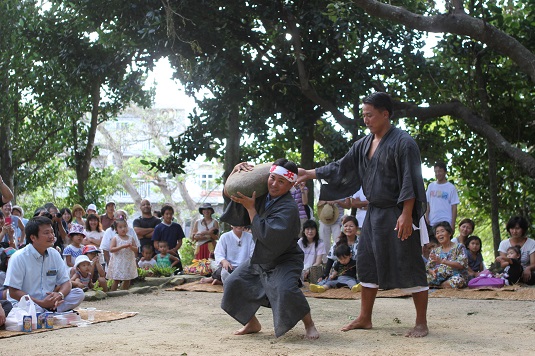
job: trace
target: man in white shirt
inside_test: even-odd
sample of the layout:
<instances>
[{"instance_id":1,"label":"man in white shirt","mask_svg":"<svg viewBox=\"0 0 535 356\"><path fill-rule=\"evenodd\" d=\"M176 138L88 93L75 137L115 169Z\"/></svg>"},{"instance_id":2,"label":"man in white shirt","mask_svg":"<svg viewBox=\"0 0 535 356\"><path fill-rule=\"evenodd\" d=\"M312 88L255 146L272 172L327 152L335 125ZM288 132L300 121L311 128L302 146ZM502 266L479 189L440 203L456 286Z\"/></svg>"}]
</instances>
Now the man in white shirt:
<instances>
[{"instance_id":1,"label":"man in white shirt","mask_svg":"<svg viewBox=\"0 0 535 356\"><path fill-rule=\"evenodd\" d=\"M37 306L38 312L45 310L61 312L76 308L83 300L85 296L81 288L72 288L67 267L58 251L53 248L55 237L51 220L45 217L36 217L28 221L26 232L27 245L13 254L9 261L9 266L4 284L8 289L8 300L14 305L25 295L29 295Z\"/></svg>"},{"instance_id":2,"label":"man in white shirt","mask_svg":"<svg viewBox=\"0 0 535 356\"><path fill-rule=\"evenodd\" d=\"M223 284L225 280L235 268L251 257L254 250L255 244L251 233L244 231L244 226L232 226L232 230L221 235L214 251L215 257L215 261L218 266L217 270L213 272L212 277L202 279L200 283Z\"/></svg>"},{"instance_id":3,"label":"man in white shirt","mask_svg":"<svg viewBox=\"0 0 535 356\"><path fill-rule=\"evenodd\" d=\"M445 221L449 222L453 230L455 230L457 214L457 205L460 203L457 190L454 185L446 180L446 164L443 162L437 162L434 167L436 181L429 184L426 194L427 198L427 203L426 220L431 227L440 222Z\"/></svg>"}]
</instances>

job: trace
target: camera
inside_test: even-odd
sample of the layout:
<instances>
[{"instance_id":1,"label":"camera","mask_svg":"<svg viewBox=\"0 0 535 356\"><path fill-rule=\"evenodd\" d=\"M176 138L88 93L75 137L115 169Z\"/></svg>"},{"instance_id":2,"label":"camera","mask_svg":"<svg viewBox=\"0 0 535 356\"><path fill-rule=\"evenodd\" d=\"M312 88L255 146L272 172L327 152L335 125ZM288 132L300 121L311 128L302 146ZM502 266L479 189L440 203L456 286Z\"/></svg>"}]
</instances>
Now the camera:
<instances>
[{"instance_id":1,"label":"camera","mask_svg":"<svg viewBox=\"0 0 535 356\"><path fill-rule=\"evenodd\" d=\"M62 218L62 214L60 213L56 213L55 216L57 218Z\"/></svg>"}]
</instances>

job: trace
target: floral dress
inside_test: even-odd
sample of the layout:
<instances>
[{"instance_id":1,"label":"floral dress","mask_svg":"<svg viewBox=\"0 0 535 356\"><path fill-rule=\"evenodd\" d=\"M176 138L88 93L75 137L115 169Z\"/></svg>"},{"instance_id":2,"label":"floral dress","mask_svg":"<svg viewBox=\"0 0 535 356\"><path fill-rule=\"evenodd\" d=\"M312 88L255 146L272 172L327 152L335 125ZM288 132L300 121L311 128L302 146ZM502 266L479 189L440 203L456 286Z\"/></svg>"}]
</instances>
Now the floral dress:
<instances>
[{"instance_id":1,"label":"floral dress","mask_svg":"<svg viewBox=\"0 0 535 356\"><path fill-rule=\"evenodd\" d=\"M426 267L427 271L427 281L430 286L440 286L443 282L447 281L452 288L462 288L466 286L467 282L467 272L468 260L463 245L457 243L447 252L442 252L442 246L433 249L431 253L434 253L442 259L460 263L465 268L461 269L455 269L444 264L437 264L430 259L427 263Z\"/></svg>"},{"instance_id":2,"label":"floral dress","mask_svg":"<svg viewBox=\"0 0 535 356\"><path fill-rule=\"evenodd\" d=\"M129 248L124 248L114 253L110 252L110 261L107 274L108 279L118 280L122 281L131 280L138 276L136 261L136 253ZM136 244L135 240L130 236L125 240L115 234L116 244L117 247L131 243L134 245Z\"/></svg>"}]
</instances>

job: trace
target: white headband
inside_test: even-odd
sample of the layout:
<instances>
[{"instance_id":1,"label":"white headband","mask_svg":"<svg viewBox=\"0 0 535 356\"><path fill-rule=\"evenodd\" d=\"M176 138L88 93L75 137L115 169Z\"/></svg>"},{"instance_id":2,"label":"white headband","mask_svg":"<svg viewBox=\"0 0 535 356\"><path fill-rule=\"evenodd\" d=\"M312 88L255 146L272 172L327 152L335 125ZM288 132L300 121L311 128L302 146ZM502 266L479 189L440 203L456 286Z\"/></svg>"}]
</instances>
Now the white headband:
<instances>
[{"instance_id":1,"label":"white headband","mask_svg":"<svg viewBox=\"0 0 535 356\"><path fill-rule=\"evenodd\" d=\"M290 183L295 183L297 179L297 175L294 173L281 166L276 165L272 165L270 171L270 173L272 173L280 175L287 179Z\"/></svg>"}]
</instances>

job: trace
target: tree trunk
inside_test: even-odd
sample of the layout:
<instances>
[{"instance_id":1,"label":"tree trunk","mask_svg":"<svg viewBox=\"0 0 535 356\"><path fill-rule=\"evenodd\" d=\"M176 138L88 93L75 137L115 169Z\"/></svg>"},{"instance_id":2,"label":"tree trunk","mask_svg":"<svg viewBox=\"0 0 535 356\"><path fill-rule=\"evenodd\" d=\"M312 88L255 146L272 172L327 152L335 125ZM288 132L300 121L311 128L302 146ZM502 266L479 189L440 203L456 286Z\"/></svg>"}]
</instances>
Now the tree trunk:
<instances>
[{"instance_id":1,"label":"tree trunk","mask_svg":"<svg viewBox=\"0 0 535 356\"><path fill-rule=\"evenodd\" d=\"M225 182L235 165L240 162L240 145L241 135L240 124L239 109L236 105L230 109L228 117L227 126L228 131L224 159L224 168L223 181ZM230 200L223 194L225 205L226 206Z\"/></svg>"},{"instance_id":2,"label":"tree trunk","mask_svg":"<svg viewBox=\"0 0 535 356\"><path fill-rule=\"evenodd\" d=\"M498 250L501 239L499 225L499 205L498 194L497 171L497 167L496 150L492 143L487 138L488 163L489 183L489 191L491 203L491 219L493 239L494 254L498 257ZM478 95L480 100L482 116L485 121L490 122L490 118L488 98L488 94L486 88L486 80L483 68L482 59L483 54L479 53L476 57L475 66L475 70L478 89Z\"/></svg>"},{"instance_id":3,"label":"tree trunk","mask_svg":"<svg viewBox=\"0 0 535 356\"><path fill-rule=\"evenodd\" d=\"M496 151L494 147L491 143L487 143L489 164L489 190L491 201L491 215L492 229L494 252L496 258L499 255L498 250L501 239L499 223L499 206L498 193L497 172L497 168Z\"/></svg>"},{"instance_id":4,"label":"tree trunk","mask_svg":"<svg viewBox=\"0 0 535 356\"><path fill-rule=\"evenodd\" d=\"M195 203L189 194L187 190L184 182L181 181L177 183L178 189L189 210L196 210L196 205Z\"/></svg>"},{"instance_id":5,"label":"tree trunk","mask_svg":"<svg viewBox=\"0 0 535 356\"><path fill-rule=\"evenodd\" d=\"M92 104L90 125L88 132L86 145L84 149L77 154L76 168L77 182L77 192L81 203L86 204L88 203L85 197L85 188L90 174L90 170L98 121L100 98L100 78L96 78L92 83L91 100Z\"/></svg>"},{"instance_id":6,"label":"tree trunk","mask_svg":"<svg viewBox=\"0 0 535 356\"><path fill-rule=\"evenodd\" d=\"M314 144L315 140L314 133L316 119L313 115L309 120L305 121L302 132L301 145L301 167L305 169L310 169L314 168ZM314 184L313 180L307 181L308 193L308 197L309 205L313 206L314 198Z\"/></svg>"}]
</instances>

